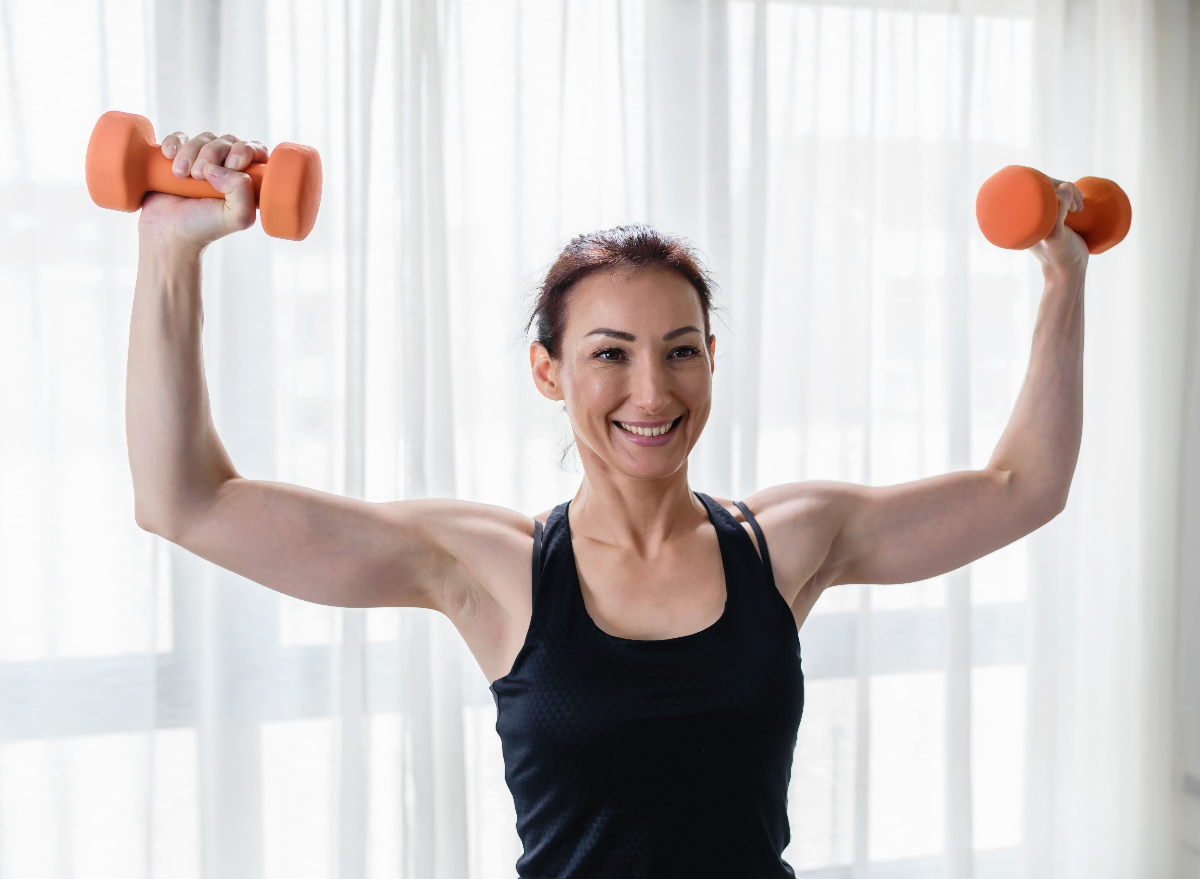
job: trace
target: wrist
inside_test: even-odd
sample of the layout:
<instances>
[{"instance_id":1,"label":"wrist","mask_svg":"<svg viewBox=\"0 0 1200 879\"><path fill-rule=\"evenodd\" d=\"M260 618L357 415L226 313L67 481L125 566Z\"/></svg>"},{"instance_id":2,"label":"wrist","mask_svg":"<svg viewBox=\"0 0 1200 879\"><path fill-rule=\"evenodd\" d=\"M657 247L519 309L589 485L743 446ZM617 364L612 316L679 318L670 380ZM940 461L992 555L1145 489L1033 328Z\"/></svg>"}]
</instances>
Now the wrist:
<instances>
[{"instance_id":1,"label":"wrist","mask_svg":"<svg viewBox=\"0 0 1200 879\"><path fill-rule=\"evenodd\" d=\"M143 225L139 229L139 256L142 261L148 260L156 264L167 266L178 266L198 264L206 246L156 228Z\"/></svg>"},{"instance_id":2,"label":"wrist","mask_svg":"<svg viewBox=\"0 0 1200 879\"><path fill-rule=\"evenodd\" d=\"M1082 288L1086 272L1086 262L1079 265L1066 265L1059 263L1043 263L1042 268L1043 279L1047 288L1053 287L1075 287Z\"/></svg>"}]
</instances>

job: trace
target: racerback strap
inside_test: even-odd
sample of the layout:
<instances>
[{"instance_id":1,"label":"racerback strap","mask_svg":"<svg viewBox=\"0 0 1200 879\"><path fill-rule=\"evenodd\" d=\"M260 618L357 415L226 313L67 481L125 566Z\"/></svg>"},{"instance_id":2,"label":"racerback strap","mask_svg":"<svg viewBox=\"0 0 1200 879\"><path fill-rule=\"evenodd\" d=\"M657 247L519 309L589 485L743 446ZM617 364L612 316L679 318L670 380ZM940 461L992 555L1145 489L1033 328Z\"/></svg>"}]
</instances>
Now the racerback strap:
<instances>
[{"instance_id":1,"label":"racerback strap","mask_svg":"<svg viewBox=\"0 0 1200 879\"><path fill-rule=\"evenodd\" d=\"M540 579L540 562L543 525L540 520L535 519L535 528L532 555L532 600L536 601L538 588Z\"/></svg>"},{"instance_id":2,"label":"racerback strap","mask_svg":"<svg viewBox=\"0 0 1200 879\"><path fill-rule=\"evenodd\" d=\"M746 504L740 501L733 502L743 514L751 526L757 539L762 563L765 569L768 579L773 588L775 585L768 547L762 531L756 519Z\"/></svg>"}]
</instances>

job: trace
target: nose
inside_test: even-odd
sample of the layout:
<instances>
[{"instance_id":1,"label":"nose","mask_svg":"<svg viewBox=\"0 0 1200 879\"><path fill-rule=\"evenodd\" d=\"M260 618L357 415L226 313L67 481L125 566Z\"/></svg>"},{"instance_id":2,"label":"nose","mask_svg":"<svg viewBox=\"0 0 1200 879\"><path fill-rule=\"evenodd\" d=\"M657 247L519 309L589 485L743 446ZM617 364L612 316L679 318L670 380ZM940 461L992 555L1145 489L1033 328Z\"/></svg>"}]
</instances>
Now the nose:
<instances>
[{"instance_id":1,"label":"nose","mask_svg":"<svg viewBox=\"0 0 1200 879\"><path fill-rule=\"evenodd\" d=\"M653 415L663 411L670 402L669 378L664 365L656 357L640 358L633 371L633 384L629 402L649 415Z\"/></svg>"}]
</instances>

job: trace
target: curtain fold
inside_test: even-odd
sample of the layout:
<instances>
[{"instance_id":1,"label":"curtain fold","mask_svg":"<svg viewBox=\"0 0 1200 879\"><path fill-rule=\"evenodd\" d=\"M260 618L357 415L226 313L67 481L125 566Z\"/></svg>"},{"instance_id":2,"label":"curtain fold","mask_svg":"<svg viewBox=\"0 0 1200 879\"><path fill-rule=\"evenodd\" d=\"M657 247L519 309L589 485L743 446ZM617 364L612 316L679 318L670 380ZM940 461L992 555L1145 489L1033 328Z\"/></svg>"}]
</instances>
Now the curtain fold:
<instances>
[{"instance_id":1,"label":"curtain fold","mask_svg":"<svg viewBox=\"0 0 1200 879\"><path fill-rule=\"evenodd\" d=\"M366 439L366 293L368 194L370 190L372 99L375 84L380 16L380 0L344 0L344 72L345 219L345 413L344 492L350 497L365 497ZM337 813L336 851L339 876L365 876L367 857L368 776L370 747L366 677L366 612L362 609L343 609L340 613L340 643L335 674L337 690L339 763L336 787Z\"/></svg>"},{"instance_id":2,"label":"curtain fold","mask_svg":"<svg viewBox=\"0 0 1200 879\"><path fill-rule=\"evenodd\" d=\"M1197 249L1200 245L1200 16L1186 0L915 0L907 5L775 0L210 0L92 3L68 17L32 0L0 3L0 561L0 879L56 876L486 879L512 876L519 849L487 682L452 623L424 608L332 609L279 596L135 529L122 420L127 322L137 258L136 218L95 209L82 186L83 148L98 113L117 108L149 115L160 138L177 129L311 144L321 151L326 183L319 222L305 243L271 241L257 228L214 244L204 260L205 363L217 427L240 473L377 501L453 496L538 513L571 496L581 478L562 407L539 398L528 377L524 314L541 272L574 234L648 220L697 244L719 284L713 414L688 469L694 488L734 499L779 482L823 478L884 485L986 463L1021 386L1041 283L1034 260L985 245L970 209L979 183L1003 164L1031 164L1065 180L1091 174L1115 178L1134 200L1130 238L1089 265L1084 446L1066 512L1041 531L958 572L918 584L840 587L825 594L801 633L808 697L790 785L788 863L808 877L1181 877L1195 875L1200 837L1200 562L1191 537L1200 521Z\"/></svg>"},{"instance_id":3,"label":"curtain fold","mask_svg":"<svg viewBox=\"0 0 1200 879\"><path fill-rule=\"evenodd\" d=\"M1067 2L1039 5L1039 52L1041 155L1053 174L1070 179L1089 174L1119 179L1136 205L1134 227L1119 259L1093 258L1088 285L1088 334L1084 444L1068 511L1031 540L1036 550L1032 571L1034 619L1026 803L1026 871L1029 876L1182 875L1189 848L1177 818L1184 806L1172 718L1181 705L1174 672L1197 632L1194 621L1176 627L1176 615L1196 584L1180 577L1180 550L1192 542L1180 517L1182 472L1191 458L1181 426L1187 363L1195 342L1188 328L1198 294L1194 259L1197 101L1195 8L1183 3Z\"/></svg>"}]
</instances>

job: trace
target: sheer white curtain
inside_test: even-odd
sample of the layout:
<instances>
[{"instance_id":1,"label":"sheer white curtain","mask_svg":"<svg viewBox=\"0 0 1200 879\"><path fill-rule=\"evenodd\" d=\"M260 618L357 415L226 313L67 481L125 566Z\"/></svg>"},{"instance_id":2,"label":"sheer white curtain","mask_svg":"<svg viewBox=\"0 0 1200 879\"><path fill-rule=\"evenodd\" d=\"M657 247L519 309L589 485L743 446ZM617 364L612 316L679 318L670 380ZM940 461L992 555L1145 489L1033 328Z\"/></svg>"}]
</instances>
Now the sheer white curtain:
<instances>
[{"instance_id":1,"label":"sheer white curtain","mask_svg":"<svg viewBox=\"0 0 1200 879\"><path fill-rule=\"evenodd\" d=\"M1030 876L1200 876L1200 784L1199 715L1200 571L1197 567L1196 464L1200 443L1196 390L1200 295L1197 157L1200 153L1200 17L1194 4L1061 1L1038 6L1039 155L1063 177L1092 173L1121 180L1137 206L1135 224L1122 253L1094 259L1089 273L1084 444L1071 500L1064 515L1030 540L1033 620L1029 653L1030 718L1025 831Z\"/></svg>"},{"instance_id":2,"label":"sheer white curtain","mask_svg":"<svg viewBox=\"0 0 1200 879\"><path fill-rule=\"evenodd\" d=\"M0 877L510 877L519 852L486 680L448 621L424 609L345 611L292 601L202 562L135 528L123 433L125 346L136 258L136 219L95 209L82 186L83 151L94 118L111 107L150 115L158 133L207 130L316 145L326 166L325 196L315 233L303 244L270 241L257 228L214 245L205 260L206 365L217 425L241 473L373 499L456 495L536 513L570 496L579 480L562 411L536 395L528 378L522 324L527 295L558 247L577 232L644 219L692 238L721 283L716 407L690 472L696 489L737 497L782 481L820 477L883 484L986 463L1022 380L1040 287L1035 261L985 245L971 211L978 183L1004 163L1035 164L1057 177L1113 176L1134 198L1135 228L1123 246L1093 260L1088 283L1087 427L1068 512L1038 534L950 576L908 586L843 587L826 594L800 634L809 694L792 776L790 864L808 876L1186 876L1200 871L1199 560L1192 545L1200 515L1196 194L1198 19L1186 0L1073 0L814 4L784 0L266 0L166 2L0 0L0 806Z\"/></svg>"}]
</instances>

